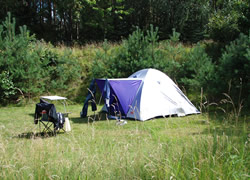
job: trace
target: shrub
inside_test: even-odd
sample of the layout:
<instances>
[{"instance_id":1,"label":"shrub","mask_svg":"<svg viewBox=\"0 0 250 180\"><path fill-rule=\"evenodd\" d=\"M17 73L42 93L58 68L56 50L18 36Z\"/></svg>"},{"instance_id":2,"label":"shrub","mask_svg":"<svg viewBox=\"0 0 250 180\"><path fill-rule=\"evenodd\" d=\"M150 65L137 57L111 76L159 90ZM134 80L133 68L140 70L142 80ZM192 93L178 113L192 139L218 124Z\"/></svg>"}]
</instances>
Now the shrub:
<instances>
[{"instance_id":1,"label":"shrub","mask_svg":"<svg viewBox=\"0 0 250 180\"><path fill-rule=\"evenodd\" d=\"M69 84L73 82L79 75L80 68L78 62L74 59L70 50L66 51L61 55L52 50L52 46L48 46L36 40L34 36L31 36L26 26L19 27L20 31L17 35L15 25L15 18L11 19L10 12L0 27L0 73L2 78L0 90L5 95L0 97L3 100L13 100L17 98L15 89L17 89L25 95L25 96L30 98L45 92L55 92L55 90L63 90L67 88Z\"/></svg>"},{"instance_id":2,"label":"shrub","mask_svg":"<svg viewBox=\"0 0 250 180\"><path fill-rule=\"evenodd\" d=\"M233 11L230 13L222 11L218 11L220 12L214 14L209 20L209 23L207 24L208 28L208 32L211 38L217 41L224 42L229 42L234 39L236 38L240 31L238 25L238 20L240 16L238 12Z\"/></svg>"},{"instance_id":3,"label":"shrub","mask_svg":"<svg viewBox=\"0 0 250 180\"><path fill-rule=\"evenodd\" d=\"M62 90L67 88L70 83L80 76L80 69L79 64L75 57L72 54L71 50L69 49L64 50L62 54L54 50L53 51L53 46L49 44L47 45L38 42L36 45L38 48L39 57L42 62L42 67L40 67L44 70L43 79L41 79L45 85L46 89L48 87L50 92L54 92L58 90Z\"/></svg>"},{"instance_id":4,"label":"shrub","mask_svg":"<svg viewBox=\"0 0 250 180\"><path fill-rule=\"evenodd\" d=\"M179 41L179 39L180 33L176 32L174 28L173 30L173 34L170 36L170 40L165 41L161 42L160 46L159 51L160 52L158 56L160 56L159 60L154 65L155 68L160 70L164 72L171 78L175 80L180 78L181 76L180 72L181 72L182 65L185 60L186 49Z\"/></svg>"},{"instance_id":5,"label":"shrub","mask_svg":"<svg viewBox=\"0 0 250 180\"><path fill-rule=\"evenodd\" d=\"M111 50L107 41L106 40L103 44L102 50L97 52L95 61L93 67L93 75L96 77L126 77L130 75L134 72L144 68L149 68L154 66L159 60L159 56L157 48L158 46L158 36L157 34L158 30L156 27L155 30L151 24L151 29L144 33L141 29L137 28L129 37L128 40L124 40L120 46Z\"/></svg>"},{"instance_id":6,"label":"shrub","mask_svg":"<svg viewBox=\"0 0 250 180\"><path fill-rule=\"evenodd\" d=\"M238 98L239 93L242 93L242 98L246 99L248 98L247 102L250 103L249 95L250 83L250 70L249 72L250 66L250 34L248 35L240 34L239 38L234 41L229 44L231 45L226 46L225 51L224 51L222 56L219 61L219 66L218 70L219 74L218 81L218 90L221 92L225 91L228 87L228 83L231 82L231 86L233 87L231 90L231 95L235 98L233 99Z\"/></svg>"},{"instance_id":7,"label":"shrub","mask_svg":"<svg viewBox=\"0 0 250 180\"><path fill-rule=\"evenodd\" d=\"M0 73L6 72L4 71L9 72L9 78L12 79L13 85L21 90L26 93L36 93L40 90L37 87L39 83L40 74L41 70L39 67L40 62L37 53L33 51L30 45L35 39L34 36L30 36L29 32L25 26L20 27L20 33L16 35L15 25L15 21L14 17L11 21L11 16L9 12L7 17L0 27L0 50L1 54L0 59Z\"/></svg>"},{"instance_id":8,"label":"shrub","mask_svg":"<svg viewBox=\"0 0 250 180\"><path fill-rule=\"evenodd\" d=\"M202 87L206 91L211 91L211 83L213 82L215 73L215 66L212 62L211 58L207 55L204 48L199 44L198 45L192 48L190 52L186 53L184 63L182 64L181 73L180 71L181 76L182 76L180 80L185 86L186 87L194 91L199 92Z\"/></svg>"},{"instance_id":9,"label":"shrub","mask_svg":"<svg viewBox=\"0 0 250 180\"><path fill-rule=\"evenodd\" d=\"M3 71L0 75L0 98L2 101L11 97L11 96L16 94L16 93L15 89L14 84L11 77L9 76L9 72L7 71ZM5 103L4 101L3 103Z\"/></svg>"},{"instance_id":10,"label":"shrub","mask_svg":"<svg viewBox=\"0 0 250 180\"><path fill-rule=\"evenodd\" d=\"M184 86L187 91L193 94L199 93L202 87L207 94L214 91L210 86L214 83L215 77L215 69L216 67L211 58L207 54L204 47L199 43L192 47L186 47L180 43L171 41L162 42L161 46L162 60L160 65L158 68L167 74L172 79L177 82L180 87Z\"/></svg>"}]
</instances>

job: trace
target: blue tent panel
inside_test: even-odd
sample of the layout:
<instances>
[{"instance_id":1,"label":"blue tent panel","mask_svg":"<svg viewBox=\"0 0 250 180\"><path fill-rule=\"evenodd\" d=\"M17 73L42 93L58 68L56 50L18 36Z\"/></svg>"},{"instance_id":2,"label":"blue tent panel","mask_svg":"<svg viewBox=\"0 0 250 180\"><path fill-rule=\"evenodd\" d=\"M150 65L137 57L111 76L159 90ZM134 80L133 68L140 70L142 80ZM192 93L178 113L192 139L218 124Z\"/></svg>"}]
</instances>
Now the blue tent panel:
<instances>
[{"instance_id":1,"label":"blue tent panel","mask_svg":"<svg viewBox=\"0 0 250 180\"><path fill-rule=\"evenodd\" d=\"M129 109L129 106L132 105L134 99L142 81L143 80L131 80L121 79L118 79L114 80L108 80L108 82L110 86L110 96L109 94L110 100L110 106L114 101L115 103L115 97L117 98L118 102L118 106L115 105L118 110L124 115L126 115ZM96 79L97 84L101 91L104 98L107 96L105 91L104 91L106 80L102 79ZM111 108L111 111L114 111L114 109L112 110Z\"/></svg>"},{"instance_id":2,"label":"blue tent panel","mask_svg":"<svg viewBox=\"0 0 250 180\"><path fill-rule=\"evenodd\" d=\"M132 103L135 97L139 87L141 83L141 80L109 80L110 85L115 93L123 110L126 115L129 109L129 106L133 104Z\"/></svg>"},{"instance_id":3,"label":"blue tent panel","mask_svg":"<svg viewBox=\"0 0 250 180\"><path fill-rule=\"evenodd\" d=\"M117 98L117 95L115 94L113 89L110 85L109 81L106 79L96 79L96 82L98 86L101 91L103 99L108 100L108 101L109 102L105 101L105 105L109 113L112 113L110 114L115 115L115 111L117 112L121 112L123 116L124 115L125 115L124 111L123 111L122 107L119 102L120 101L116 102L115 97Z\"/></svg>"},{"instance_id":4,"label":"blue tent panel","mask_svg":"<svg viewBox=\"0 0 250 180\"><path fill-rule=\"evenodd\" d=\"M104 91L105 81L107 80L103 79L97 79L95 80L98 86L102 93L103 96Z\"/></svg>"}]
</instances>

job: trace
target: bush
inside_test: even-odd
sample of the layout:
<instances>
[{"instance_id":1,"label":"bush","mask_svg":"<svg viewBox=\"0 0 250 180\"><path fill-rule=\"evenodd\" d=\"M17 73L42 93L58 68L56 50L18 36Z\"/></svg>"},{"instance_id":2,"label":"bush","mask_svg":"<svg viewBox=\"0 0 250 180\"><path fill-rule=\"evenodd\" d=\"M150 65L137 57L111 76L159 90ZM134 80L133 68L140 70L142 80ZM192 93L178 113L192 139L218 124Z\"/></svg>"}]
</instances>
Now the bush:
<instances>
[{"instance_id":1,"label":"bush","mask_svg":"<svg viewBox=\"0 0 250 180\"><path fill-rule=\"evenodd\" d=\"M187 48L184 47L179 41L179 39L180 33L176 32L173 28L173 33L171 37L170 35L170 40L164 41L160 44L160 49L159 47L160 52L158 56L160 56L159 60L154 65L155 68L160 70L164 72L171 78L174 80L181 78L181 74L180 74L182 67L182 65L185 60L185 56Z\"/></svg>"},{"instance_id":2,"label":"bush","mask_svg":"<svg viewBox=\"0 0 250 180\"><path fill-rule=\"evenodd\" d=\"M0 27L0 74L3 79L1 82L0 90L4 95L0 96L1 100L14 100L18 98L16 88L26 96L30 98L43 93L55 92L57 90L63 90L67 88L69 84L73 82L79 75L80 68L78 62L74 59L70 50L66 51L61 55L51 50L52 48L45 45L36 40L34 36L31 36L26 26L19 27L20 31L17 35L15 28L15 18L11 19L10 12Z\"/></svg>"},{"instance_id":3,"label":"bush","mask_svg":"<svg viewBox=\"0 0 250 180\"><path fill-rule=\"evenodd\" d=\"M186 53L184 62L182 65L181 71L180 73L182 77L181 77L180 81L184 84L186 88L190 89L196 92L199 92L202 87L206 92L211 91L211 84L214 80L215 67L211 59L206 53L204 48L199 44L192 48L190 52Z\"/></svg>"},{"instance_id":4,"label":"bush","mask_svg":"<svg viewBox=\"0 0 250 180\"><path fill-rule=\"evenodd\" d=\"M231 11L231 13L226 12L222 11L218 11L220 12L214 14L209 20L209 23L207 24L208 28L208 32L210 36L213 40L226 43L231 41L235 39L239 33L240 31L238 25L238 20L240 16L239 13L235 12L236 11Z\"/></svg>"},{"instance_id":5,"label":"bush","mask_svg":"<svg viewBox=\"0 0 250 180\"><path fill-rule=\"evenodd\" d=\"M215 78L215 69L216 67L211 58L207 54L204 47L199 43L192 47L186 47L180 43L171 41L167 41L161 44L162 59L160 62L160 66L156 68L164 72L172 79L177 82L180 87L184 87L190 93L195 94L199 94L202 87L207 94L213 92L214 89L211 87L214 82Z\"/></svg>"},{"instance_id":6,"label":"bush","mask_svg":"<svg viewBox=\"0 0 250 180\"><path fill-rule=\"evenodd\" d=\"M160 61L158 52L156 48L158 47L158 34L157 36L158 28L154 29L152 25L151 28L146 34L146 35L138 28L129 36L128 40L124 40L120 46L111 50L109 45L106 40L103 44L102 50L97 52L95 61L92 69L94 77L126 77L137 71L141 69L146 68L154 67L155 64Z\"/></svg>"},{"instance_id":7,"label":"bush","mask_svg":"<svg viewBox=\"0 0 250 180\"><path fill-rule=\"evenodd\" d=\"M35 40L34 36L30 36L29 32L25 26L20 27L20 33L16 35L15 24L15 19L11 20L10 12L1 26L0 24L0 50L1 54L0 59L0 70L1 74L5 71L9 73L9 77L12 81L14 86L21 89L24 93L36 93L40 90L37 87L39 83L38 79L40 78L41 70L39 67L40 62L38 62L39 58L35 52L31 49L30 44Z\"/></svg>"},{"instance_id":8,"label":"bush","mask_svg":"<svg viewBox=\"0 0 250 180\"><path fill-rule=\"evenodd\" d=\"M250 101L249 97L250 89L250 40L250 34L248 35L240 34L239 38L232 42L228 45L223 53L223 54L219 61L219 66L218 70L219 74L218 81L218 86L217 86L219 91L222 92L228 89L228 83L230 82L232 87L231 91L231 95L237 99L242 92L242 98L243 98L247 101L249 106Z\"/></svg>"},{"instance_id":9,"label":"bush","mask_svg":"<svg viewBox=\"0 0 250 180\"><path fill-rule=\"evenodd\" d=\"M0 98L3 102L4 101L3 104L4 103L6 102L4 100L7 99L16 94L16 93L13 81L12 82L12 78L10 78L9 73L8 71L3 71L0 75Z\"/></svg>"},{"instance_id":10,"label":"bush","mask_svg":"<svg viewBox=\"0 0 250 180\"><path fill-rule=\"evenodd\" d=\"M43 79L41 79L47 90L47 91L52 92L59 90L67 89L68 85L70 84L76 79L80 77L80 68L77 59L72 55L72 51L69 49L63 50L62 54L52 49L54 48L53 46L49 44L45 45L44 43L37 42L35 45L41 61L42 62L41 67L44 71L43 75Z\"/></svg>"},{"instance_id":11,"label":"bush","mask_svg":"<svg viewBox=\"0 0 250 180\"><path fill-rule=\"evenodd\" d=\"M249 1L248 1L229 0L231 1L224 1L218 2L218 5L221 4L221 8L216 10L210 17L207 26L207 32L212 39L216 41L228 44L229 43L237 38L238 38L240 33L248 34L248 32L250 28L250 10L249 12L250 5Z\"/></svg>"}]
</instances>

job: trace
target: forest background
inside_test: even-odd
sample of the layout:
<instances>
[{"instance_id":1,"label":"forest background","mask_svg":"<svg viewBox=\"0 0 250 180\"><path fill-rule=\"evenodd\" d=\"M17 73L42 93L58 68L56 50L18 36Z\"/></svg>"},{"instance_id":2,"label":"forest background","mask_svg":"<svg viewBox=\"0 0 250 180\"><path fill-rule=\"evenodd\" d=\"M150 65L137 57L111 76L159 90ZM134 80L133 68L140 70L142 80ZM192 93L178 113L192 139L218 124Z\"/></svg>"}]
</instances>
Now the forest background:
<instances>
[{"instance_id":1,"label":"forest background","mask_svg":"<svg viewBox=\"0 0 250 180\"><path fill-rule=\"evenodd\" d=\"M25 100L35 98L42 94L58 94L67 96L73 101L79 103L83 101L87 92L87 88L92 78L103 77L126 77L134 72L143 68L156 68L169 75L190 98L197 105L203 97L205 102L219 102L225 95L240 106L248 107L250 103L249 95L250 91L250 3L246 0L121 0L24 0L20 1L14 0L0 1L0 99L2 105L14 103L22 104Z\"/></svg>"}]
</instances>

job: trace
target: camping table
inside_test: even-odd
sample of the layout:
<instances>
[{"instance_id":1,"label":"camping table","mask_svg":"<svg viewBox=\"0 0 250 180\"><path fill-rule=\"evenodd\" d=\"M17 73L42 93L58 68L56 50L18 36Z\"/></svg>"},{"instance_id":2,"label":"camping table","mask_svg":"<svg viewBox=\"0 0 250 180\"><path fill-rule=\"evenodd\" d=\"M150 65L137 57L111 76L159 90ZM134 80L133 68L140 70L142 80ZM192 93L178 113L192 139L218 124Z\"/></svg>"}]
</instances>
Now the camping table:
<instances>
[{"instance_id":1,"label":"camping table","mask_svg":"<svg viewBox=\"0 0 250 180\"><path fill-rule=\"evenodd\" d=\"M64 110L66 114L70 114L68 113L67 113L66 109L67 103L66 102L67 98L66 97L56 96L41 96L40 98L42 99L54 101L60 101L64 106Z\"/></svg>"}]
</instances>

